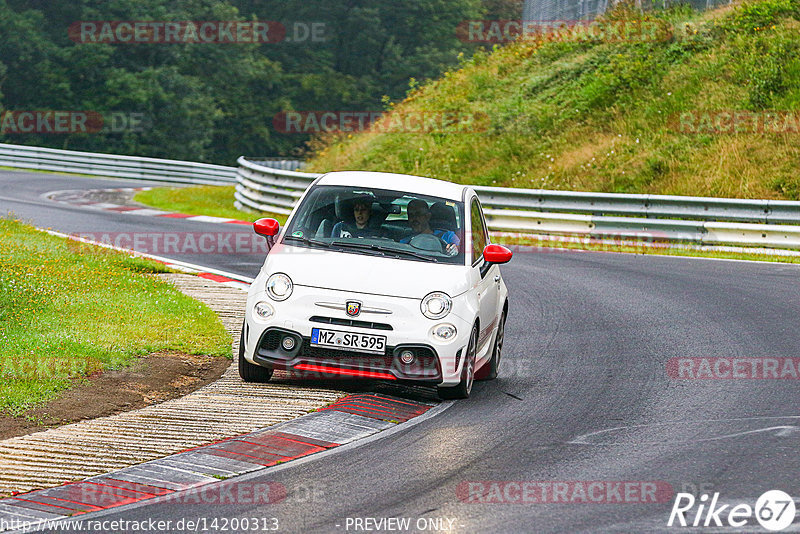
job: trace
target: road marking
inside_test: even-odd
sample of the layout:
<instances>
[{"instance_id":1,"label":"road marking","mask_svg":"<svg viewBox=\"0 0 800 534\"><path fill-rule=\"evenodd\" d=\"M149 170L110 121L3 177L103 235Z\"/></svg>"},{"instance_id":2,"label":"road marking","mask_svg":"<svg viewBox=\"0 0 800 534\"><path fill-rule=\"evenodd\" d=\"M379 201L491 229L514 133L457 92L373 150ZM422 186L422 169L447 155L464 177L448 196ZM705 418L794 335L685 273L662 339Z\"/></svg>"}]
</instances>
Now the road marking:
<instances>
[{"instance_id":1,"label":"road marking","mask_svg":"<svg viewBox=\"0 0 800 534\"><path fill-rule=\"evenodd\" d=\"M738 418L694 421L672 421L657 423L621 426L605 429L584 434L568 442L567 444L604 446L611 445L619 445L619 442L594 442L590 440L594 437L604 435L619 431L631 430L638 428L648 428L672 425L703 425L707 427L712 423L723 423L783 419L800 420L800 416L767 416L761 417ZM696 443L733 438L751 434L775 432L776 437L790 437L800 432L800 427L793 425L778 425L761 428L728 433L720 435L701 438L671 440L637 441L629 445L676 443Z\"/></svg>"}]
</instances>

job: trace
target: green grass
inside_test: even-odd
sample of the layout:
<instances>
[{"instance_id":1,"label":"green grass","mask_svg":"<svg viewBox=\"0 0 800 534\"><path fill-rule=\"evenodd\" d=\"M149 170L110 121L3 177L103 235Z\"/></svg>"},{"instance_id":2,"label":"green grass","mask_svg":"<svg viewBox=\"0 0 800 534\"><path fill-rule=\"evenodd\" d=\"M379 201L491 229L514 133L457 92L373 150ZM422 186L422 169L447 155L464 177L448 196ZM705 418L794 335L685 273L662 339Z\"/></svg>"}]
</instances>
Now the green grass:
<instances>
[{"instance_id":1,"label":"green grass","mask_svg":"<svg viewBox=\"0 0 800 534\"><path fill-rule=\"evenodd\" d=\"M708 258L800 264L800 256L787 256L761 253L756 251L750 252L739 252L709 249L700 249L695 245L684 245L672 243L657 243L603 242L583 237L569 237L561 238L549 236L504 236L493 237L492 241L499 244L540 247L544 253L558 249L596 251L607 252Z\"/></svg>"},{"instance_id":2,"label":"green grass","mask_svg":"<svg viewBox=\"0 0 800 534\"><path fill-rule=\"evenodd\" d=\"M234 186L193 186L182 188L158 188L137 193L134 197L135 201L158 209L193 215L205 215L249 221L254 221L263 217L274 217L282 224L286 221L286 215L255 213L238 210L234 206Z\"/></svg>"},{"instance_id":3,"label":"green grass","mask_svg":"<svg viewBox=\"0 0 800 534\"><path fill-rule=\"evenodd\" d=\"M586 191L688 195L746 198L800 199L800 132L768 133L694 134L680 131L678 118L683 112L754 111L774 110L800 113L800 0L759 0L700 14L682 6L643 15L623 5L607 16L611 20L643 20L676 30L663 40L650 42L548 41L521 41L463 60L460 68L420 88L411 89L405 101L389 106L391 113L440 112L482 114L487 118L484 133L404 133L372 131L350 136L317 139L309 172L354 169L409 173L471 184Z\"/></svg>"},{"instance_id":4,"label":"green grass","mask_svg":"<svg viewBox=\"0 0 800 534\"><path fill-rule=\"evenodd\" d=\"M98 247L77 243L49 235L21 222L9 219L0 219L0 367L0 411L16 415L23 413L30 406L53 398L70 384L70 379L84 377L101 370L119 368L131 363L135 357L162 350L231 357L230 337L214 313L204 305L184 295L177 288L151 275L166 270L161 264Z\"/></svg>"}]
</instances>

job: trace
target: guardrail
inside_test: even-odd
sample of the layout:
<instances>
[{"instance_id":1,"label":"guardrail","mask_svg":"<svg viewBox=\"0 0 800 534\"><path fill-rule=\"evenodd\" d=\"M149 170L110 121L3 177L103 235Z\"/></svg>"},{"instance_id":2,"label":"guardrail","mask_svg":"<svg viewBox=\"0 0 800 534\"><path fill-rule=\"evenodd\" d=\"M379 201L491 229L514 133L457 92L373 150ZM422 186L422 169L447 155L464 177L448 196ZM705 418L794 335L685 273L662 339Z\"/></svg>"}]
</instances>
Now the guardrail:
<instances>
[{"instance_id":1,"label":"guardrail","mask_svg":"<svg viewBox=\"0 0 800 534\"><path fill-rule=\"evenodd\" d=\"M288 215L303 193L318 175L293 171L281 170L260 165L256 162L240 157L237 162L240 166L237 173L237 184L235 194L235 206L240 209L246 209Z\"/></svg>"},{"instance_id":2,"label":"guardrail","mask_svg":"<svg viewBox=\"0 0 800 534\"><path fill-rule=\"evenodd\" d=\"M0 144L0 166L22 169L30 169L121 178L149 180L163 182L216 185L230 185L236 182L237 168L203 163L119 155L104 154L5 144Z\"/></svg>"},{"instance_id":3,"label":"guardrail","mask_svg":"<svg viewBox=\"0 0 800 534\"><path fill-rule=\"evenodd\" d=\"M800 202L788 201L596 193L475 186L482 203L490 230L551 235L576 235L599 238L641 239L651 241L675 241L718 245L725 244L787 248L800 248ZM267 168L243 157L238 160L239 166L235 196L237 207L270 213L288 214L303 192L320 175Z\"/></svg>"},{"instance_id":4,"label":"guardrail","mask_svg":"<svg viewBox=\"0 0 800 534\"><path fill-rule=\"evenodd\" d=\"M301 160L291 160L278 157L272 157L256 158L250 157L246 160L262 166L283 170L294 171L301 171L305 165L305 162Z\"/></svg>"}]
</instances>

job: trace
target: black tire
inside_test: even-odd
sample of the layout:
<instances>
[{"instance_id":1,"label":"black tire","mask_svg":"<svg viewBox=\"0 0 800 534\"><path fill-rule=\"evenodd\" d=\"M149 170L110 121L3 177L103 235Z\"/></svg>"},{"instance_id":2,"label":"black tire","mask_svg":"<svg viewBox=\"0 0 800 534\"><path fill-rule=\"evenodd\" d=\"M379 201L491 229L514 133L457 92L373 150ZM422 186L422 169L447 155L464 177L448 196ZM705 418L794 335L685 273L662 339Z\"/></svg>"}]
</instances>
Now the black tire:
<instances>
[{"instance_id":1,"label":"black tire","mask_svg":"<svg viewBox=\"0 0 800 534\"><path fill-rule=\"evenodd\" d=\"M462 367L461 380L457 387L437 387L438 396L443 400L464 399L469 398L474 380L474 368L478 337L478 329L476 324L472 330L469 343L466 351L464 363Z\"/></svg>"},{"instance_id":2,"label":"black tire","mask_svg":"<svg viewBox=\"0 0 800 534\"><path fill-rule=\"evenodd\" d=\"M498 375L499 366L502 354L502 350L504 339L504 329L506 318L505 312L503 312L500 319L491 358L476 374L476 380L494 380Z\"/></svg>"},{"instance_id":3,"label":"black tire","mask_svg":"<svg viewBox=\"0 0 800 534\"><path fill-rule=\"evenodd\" d=\"M253 364L249 362L245 359L245 349L244 326L243 324L240 340L238 360L238 366L239 374L243 381L251 383L261 383L268 382L272 377L273 373L273 369Z\"/></svg>"}]
</instances>

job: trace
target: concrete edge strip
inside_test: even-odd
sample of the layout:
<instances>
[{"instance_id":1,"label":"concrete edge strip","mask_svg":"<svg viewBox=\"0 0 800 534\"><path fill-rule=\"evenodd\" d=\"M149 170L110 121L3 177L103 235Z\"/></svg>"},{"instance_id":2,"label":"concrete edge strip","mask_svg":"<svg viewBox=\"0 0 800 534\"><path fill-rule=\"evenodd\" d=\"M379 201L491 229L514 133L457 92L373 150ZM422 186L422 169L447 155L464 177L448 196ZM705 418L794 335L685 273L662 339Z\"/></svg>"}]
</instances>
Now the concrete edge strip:
<instances>
[{"instance_id":1,"label":"concrete edge strip","mask_svg":"<svg viewBox=\"0 0 800 534\"><path fill-rule=\"evenodd\" d=\"M217 504L234 503L243 498L254 504L278 503L284 501L288 492L282 484L270 482L243 486L236 478L372 437L429 412L435 405L371 393L349 395L321 410L284 423L198 447L176 454L77 482L16 495L0 501L0 532L37 528L50 522L141 502L152 499L169 500L184 504Z\"/></svg>"},{"instance_id":2,"label":"concrete edge strip","mask_svg":"<svg viewBox=\"0 0 800 534\"><path fill-rule=\"evenodd\" d=\"M454 405L455 401L449 401L440 403L419 416L402 425L395 425L389 429L347 444L327 449L321 452L299 458L290 462L270 467L270 474L276 474L286 469L300 466L312 461L319 460L343 452L368 445L376 440L388 438L398 432L406 430L442 413ZM113 514L135 509L157 503L173 501L182 495L178 493L163 493L159 495L154 495L152 499L136 501L93 512L90 519L97 519ZM260 470L257 470L240 475L236 481L240 484L244 484L256 477L262 477ZM195 496L188 500L194 505L197 501L196 496L198 489L189 489L184 492ZM70 521L71 517L57 516L51 521L61 523L63 528L63 523ZM257 485L252 485L253 491L257 489ZM44 525L50 524L48 520L44 520Z\"/></svg>"}]
</instances>

